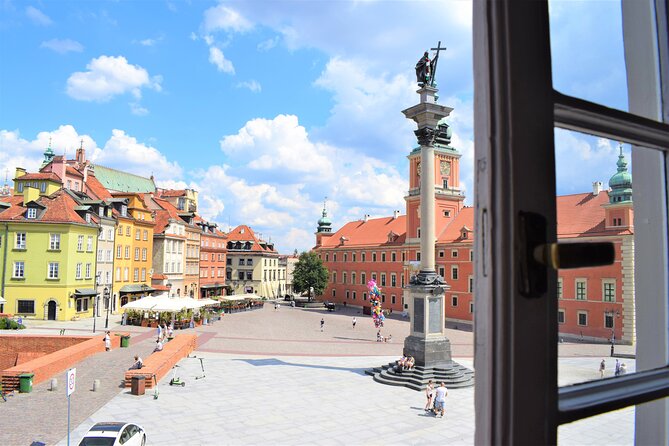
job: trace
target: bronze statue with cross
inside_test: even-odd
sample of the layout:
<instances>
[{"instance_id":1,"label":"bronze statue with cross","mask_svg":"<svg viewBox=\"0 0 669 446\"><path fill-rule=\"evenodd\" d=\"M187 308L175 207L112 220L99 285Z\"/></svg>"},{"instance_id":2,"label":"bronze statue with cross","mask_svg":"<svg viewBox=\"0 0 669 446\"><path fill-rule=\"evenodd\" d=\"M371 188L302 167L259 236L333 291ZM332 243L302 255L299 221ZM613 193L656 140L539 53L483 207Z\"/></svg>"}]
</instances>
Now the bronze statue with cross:
<instances>
[{"instance_id":1,"label":"bronze statue with cross","mask_svg":"<svg viewBox=\"0 0 669 446\"><path fill-rule=\"evenodd\" d=\"M440 50L446 50L446 47L441 47L441 42L439 41L436 48L431 48L431 50L436 51L436 53L433 60L430 60L428 51L425 52L423 56L416 65L416 76L418 85L422 87L426 86L435 87L435 78L438 59Z\"/></svg>"}]
</instances>

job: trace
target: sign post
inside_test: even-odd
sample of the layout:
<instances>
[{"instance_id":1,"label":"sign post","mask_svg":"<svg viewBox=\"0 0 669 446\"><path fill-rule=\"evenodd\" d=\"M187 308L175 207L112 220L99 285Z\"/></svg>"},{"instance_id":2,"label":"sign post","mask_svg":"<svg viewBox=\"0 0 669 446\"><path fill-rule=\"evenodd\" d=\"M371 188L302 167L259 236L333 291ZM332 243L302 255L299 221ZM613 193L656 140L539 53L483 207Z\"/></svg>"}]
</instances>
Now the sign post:
<instances>
[{"instance_id":1,"label":"sign post","mask_svg":"<svg viewBox=\"0 0 669 446\"><path fill-rule=\"evenodd\" d=\"M75 392L76 386L76 368L72 368L66 372L66 383L68 406L67 434L67 445L70 446L70 398L71 394Z\"/></svg>"}]
</instances>

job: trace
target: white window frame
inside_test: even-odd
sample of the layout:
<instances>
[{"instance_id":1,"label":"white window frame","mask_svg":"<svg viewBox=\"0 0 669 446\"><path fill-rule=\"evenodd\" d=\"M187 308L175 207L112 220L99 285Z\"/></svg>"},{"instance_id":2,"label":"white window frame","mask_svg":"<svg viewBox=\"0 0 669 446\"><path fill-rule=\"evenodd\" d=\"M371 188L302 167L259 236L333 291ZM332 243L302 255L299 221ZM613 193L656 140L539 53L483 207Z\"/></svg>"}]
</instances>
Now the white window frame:
<instances>
[{"instance_id":1,"label":"white window frame","mask_svg":"<svg viewBox=\"0 0 669 446\"><path fill-rule=\"evenodd\" d=\"M607 279L602 279L602 301L604 302L611 303L615 303L617 299L617 295L616 297L617 292L616 279L612 279L606 278ZM611 300L607 300L606 291L607 285L612 285L613 287L613 295Z\"/></svg>"},{"instance_id":2,"label":"white window frame","mask_svg":"<svg viewBox=\"0 0 669 446\"><path fill-rule=\"evenodd\" d=\"M50 262L48 263L47 274L47 279L55 280L59 279L59 262Z\"/></svg>"},{"instance_id":3,"label":"white window frame","mask_svg":"<svg viewBox=\"0 0 669 446\"><path fill-rule=\"evenodd\" d=\"M578 301L587 301L588 299L588 282L586 278L576 278L574 281L574 299ZM583 298L579 298L579 284L583 284Z\"/></svg>"},{"instance_id":4,"label":"white window frame","mask_svg":"<svg viewBox=\"0 0 669 446\"><path fill-rule=\"evenodd\" d=\"M84 238L84 236L82 235L78 235L77 238L77 251L79 252L83 252Z\"/></svg>"},{"instance_id":5,"label":"white window frame","mask_svg":"<svg viewBox=\"0 0 669 446\"><path fill-rule=\"evenodd\" d=\"M25 262L23 261L15 261L13 267L12 279L25 279Z\"/></svg>"},{"instance_id":6,"label":"white window frame","mask_svg":"<svg viewBox=\"0 0 669 446\"><path fill-rule=\"evenodd\" d=\"M27 234L24 232L17 232L15 238L15 249L19 250L23 250L27 249Z\"/></svg>"},{"instance_id":7,"label":"white window frame","mask_svg":"<svg viewBox=\"0 0 669 446\"><path fill-rule=\"evenodd\" d=\"M82 279L82 265L84 265L80 262L77 262L75 266L75 279Z\"/></svg>"},{"instance_id":8,"label":"white window frame","mask_svg":"<svg viewBox=\"0 0 669 446\"><path fill-rule=\"evenodd\" d=\"M37 215L37 209L34 207L28 207L26 214L26 218L29 219L36 219Z\"/></svg>"},{"instance_id":9,"label":"white window frame","mask_svg":"<svg viewBox=\"0 0 669 446\"><path fill-rule=\"evenodd\" d=\"M50 235L49 250L56 251L60 250L60 234L58 233L51 233Z\"/></svg>"}]
</instances>

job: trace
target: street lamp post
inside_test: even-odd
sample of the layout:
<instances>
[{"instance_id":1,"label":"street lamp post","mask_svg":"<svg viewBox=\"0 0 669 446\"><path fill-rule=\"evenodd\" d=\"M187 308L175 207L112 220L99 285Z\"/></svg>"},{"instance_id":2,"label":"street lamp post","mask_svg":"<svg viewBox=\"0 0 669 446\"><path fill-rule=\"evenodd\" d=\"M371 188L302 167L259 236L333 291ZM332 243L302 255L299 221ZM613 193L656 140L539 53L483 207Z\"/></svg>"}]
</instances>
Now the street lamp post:
<instances>
[{"instance_id":1,"label":"street lamp post","mask_svg":"<svg viewBox=\"0 0 669 446\"><path fill-rule=\"evenodd\" d=\"M106 312L105 325L105 329L109 328L108 327L109 316L110 308L110 295L109 288L105 287L103 291L103 295L106 303L106 307L107 311Z\"/></svg>"},{"instance_id":2,"label":"street lamp post","mask_svg":"<svg viewBox=\"0 0 669 446\"><path fill-rule=\"evenodd\" d=\"M99 297L97 290L99 283L101 274L102 273L98 272L95 277L95 291L96 293L94 297L93 304L94 321L93 326L93 333L97 332L96 331L96 326L97 308L97 304Z\"/></svg>"}]
</instances>

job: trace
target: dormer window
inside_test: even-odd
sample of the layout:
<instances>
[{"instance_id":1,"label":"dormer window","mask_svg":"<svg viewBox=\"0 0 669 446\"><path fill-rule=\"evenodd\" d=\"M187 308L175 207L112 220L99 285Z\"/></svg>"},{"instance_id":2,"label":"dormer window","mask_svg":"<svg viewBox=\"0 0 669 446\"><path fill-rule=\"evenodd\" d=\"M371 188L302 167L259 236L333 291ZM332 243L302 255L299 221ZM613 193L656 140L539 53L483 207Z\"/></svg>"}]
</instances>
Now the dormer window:
<instances>
[{"instance_id":1,"label":"dormer window","mask_svg":"<svg viewBox=\"0 0 669 446\"><path fill-rule=\"evenodd\" d=\"M468 238L468 234L466 230L463 230L461 234L461 238L463 239L467 239Z\"/></svg>"},{"instance_id":2,"label":"dormer window","mask_svg":"<svg viewBox=\"0 0 669 446\"><path fill-rule=\"evenodd\" d=\"M90 213L86 213L85 215L85 219L87 223L91 223L91 217Z\"/></svg>"},{"instance_id":3,"label":"dormer window","mask_svg":"<svg viewBox=\"0 0 669 446\"><path fill-rule=\"evenodd\" d=\"M37 209L33 207L30 207L27 209L26 218L31 219L35 219L37 216Z\"/></svg>"},{"instance_id":4,"label":"dormer window","mask_svg":"<svg viewBox=\"0 0 669 446\"><path fill-rule=\"evenodd\" d=\"M18 182L17 187L18 192L23 192L24 187L24 183L22 182Z\"/></svg>"},{"instance_id":5,"label":"dormer window","mask_svg":"<svg viewBox=\"0 0 669 446\"><path fill-rule=\"evenodd\" d=\"M121 215L125 217L127 216L127 207L126 205L122 205L121 208Z\"/></svg>"}]
</instances>

